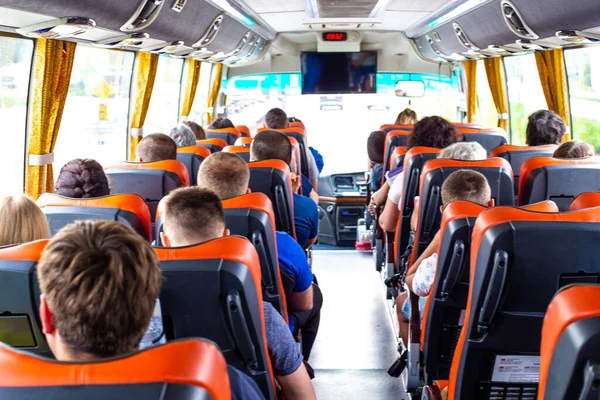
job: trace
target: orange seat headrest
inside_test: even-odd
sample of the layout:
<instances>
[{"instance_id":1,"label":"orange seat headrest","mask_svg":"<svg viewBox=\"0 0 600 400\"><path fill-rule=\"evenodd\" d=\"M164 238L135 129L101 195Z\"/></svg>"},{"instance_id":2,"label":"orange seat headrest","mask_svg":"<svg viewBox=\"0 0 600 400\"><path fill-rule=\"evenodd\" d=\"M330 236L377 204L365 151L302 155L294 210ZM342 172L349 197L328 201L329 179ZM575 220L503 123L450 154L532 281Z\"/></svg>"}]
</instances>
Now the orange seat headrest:
<instances>
[{"instance_id":1,"label":"orange seat headrest","mask_svg":"<svg viewBox=\"0 0 600 400\"><path fill-rule=\"evenodd\" d=\"M247 137L249 138L251 136L250 131L248 127L243 125L240 125L235 127L240 133L242 137Z\"/></svg>"},{"instance_id":2,"label":"orange seat headrest","mask_svg":"<svg viewBox=\"0 0 600 400\"><path fill-rule=\"evenodd\" d=\"M496 157L501 154L509 152L530 151L538 150L541 151L553 151L557 149L558 145L531 146L524 146L510 145L502 145L498 146L492 150L489 157Z\"/></svg>"},{"instance_id":3,"label":"orange seat headrest","mask_svg":"<svg viewBox=\"0 0 600 400\"><path fill-rule=\"evenodd\" d=\"M47 239L42 239L37 241L11 246L0 247L0 260L21 261L39 261L42 254L49 240Z\"/></svg>"},{"instance_id":4,"label":"orange seat headrest","mask_svg":"<svg viewBox=\"0 0 600 400\"><path fill-rule=\"evenodd\" d=\"M223 152L238 153L249 153L250 151L251 150L247 147L239 146L232 145L234 146L227 146L222 150Z\"/></svg>"},{"instance_id":5,"label":"orange seat headrest","mask_svg":"<svg viewBox=\"0 0 600 400\"><path fill-rule=\"evenodd\" d=\"M587 192L579 195L575 198L571 205L569 209L571 211L575 211L600 206L600 192Z\"/></svg>"},{"instance_id":6,"label":"orange seat headrest","mask_svg":"<svg viewBox=\"0 0 600 400\"><path fill-rule=\"evenodd\" d=\"M200 140L196 141L197 146L198 145L214 145L223 148L227 146L227 142L222 139L216 138L210 138L208 139Z\"/></svg>"},{"instance_id":7,"label":"orange seat headrest","mask_svg":"<svg viewBox=\"0 0 600 400\"><path fill-rule=\"evenodd\" d=\"M78 207L101 208L112 208L127 211L136 214L142 222L148 238L152 239L151 220L151 216L149 208L143 198L135 194L118 194L95 198L83 199L77 199L65 197L57 194L49 193L44 193L38 199L36 203L42 209L49 207Z\"/></svg>"},{"instance_id":8,"label":"orange seat headrest","mask_svg":"<svg viewBox=\"0 0 600 400\"><path fill-rule=\"evenodd\" d=\"M164 161L150 162L146 163L142 162L124 162L114 165L106 167L104 171L110 172L111 169L119 169L144 170L162 170L177 174L180 178L184 186L189 186L190 180L188 171L184 164L176 160L162 160Z\"/></svg>"},{"instance_id":9,"label":"orange seat headrest","mask_svg":"<svg viewBox=\"0 0 600 400\"><path fill-rule=\"evenodd\" d=\"M227 133L232 134L238 137L242 136L240 134L240 133L237 128L222 128L218 129L206 129L206 131L205 131L207 134L212 132L217 133Z\"/></svg>"},{"instance_id":10,"label":"orange seat headrest","mask_svg":"<svg viewBox=\"0 0 600 400\"><path fill-rule=\"evenodd\" d=\"M253 139L249 137L241 137L243 138L238 138L235 143L236 146L240 146L249 145L252 143Z\"/></svg>"},{"instance_id":11,"label":"orange seat headrest","mask_svg":"<svg viewBox=\"0 0 600 400\"><path fill-rule=\"evenodd\" d=\"M211 151L206 148L201 146L194 145L192 146L178 148L177 151L178 154L192 154L197 155L205 159L211 155Z\"/></svg>"}]
</instances>

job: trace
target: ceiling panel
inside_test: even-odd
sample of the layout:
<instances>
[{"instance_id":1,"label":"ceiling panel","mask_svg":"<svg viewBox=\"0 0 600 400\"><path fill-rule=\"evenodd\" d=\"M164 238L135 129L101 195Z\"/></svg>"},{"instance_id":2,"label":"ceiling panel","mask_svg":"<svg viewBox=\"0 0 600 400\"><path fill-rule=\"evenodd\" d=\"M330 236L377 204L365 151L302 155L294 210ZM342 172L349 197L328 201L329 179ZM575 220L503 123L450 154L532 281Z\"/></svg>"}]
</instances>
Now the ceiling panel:
<instances>
[{"instance_id":1,"label":"ceiling panel","mask_svg":"<svg viewBox=\"0 0 600 400\"><path fill-rule=\"evenodd\" d=\"M304 11L299 12L279 13L270 13L266 14L264 13L260 15L275 31L280 32L288 32L303 31L308 29L308 27L302 24L307 17Z\"/></svg>"},{"instance_id":2,"label":"ceiling panel","mask_svg":"<svg viewBox=\"0 0 600 400\"><path fill-rule=\"evenodd\" d=\"M456 0L391 0L385 10L396 11L426 11L431 12L436 11L446 5L456 2Z\"/></svg>"},{"instance_id":3,"label":"ceiling panel","mask_svg":"<svg viewBox=\"0 0 600 400\"><path fill-rule=\"evenodd\" d=\"M417 11L386 11L383 16L383 24L376 26L377 28L387 30L404 30L414 25L424 18L430 14L429 12Z\"/></svg>"},{"instance_id":4,"label":"ceiling panel","mask_svg":"<svg viewBox=\"0 0 600 400\"><path fill-rule=\"evenodd\" d=\"M286 12L305 11L305 4L304 0L287 0L283 1L263 0L244 0L244 3L251 8L254 12L259 13L271 13Z\"/></svg>"}]
</instances>

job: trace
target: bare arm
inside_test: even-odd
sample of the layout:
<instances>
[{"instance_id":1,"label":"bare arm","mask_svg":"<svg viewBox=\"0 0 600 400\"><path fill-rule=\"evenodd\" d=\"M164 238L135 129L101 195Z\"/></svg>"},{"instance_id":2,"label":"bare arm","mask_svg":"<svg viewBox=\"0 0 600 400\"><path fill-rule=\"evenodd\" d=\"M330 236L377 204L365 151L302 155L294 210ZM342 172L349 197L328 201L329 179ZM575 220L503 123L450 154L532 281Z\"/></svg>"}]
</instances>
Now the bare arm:
<instances>
[{"instance_id":1,"label":"bare arm","mask_svg":"<svg viewBox=\"0 0 600 400\"><path fill-rule=\"evenodd\" d=\"M285 376L275 376L282 389L283 394L285 398L290 400L294 399L307 400L311 400L316 399L315 392L304 364L301 364L299 368L292 374Z\"/></svg>"},{"instance_id":2,"label":"bare arm","mask_svg":"<svg viewBox=\"0 0 600 400\"><path fill-rule=\"evenodd\" d=\"M424 260L430 257L438 251L440 238L439 237L439 231L435 236L433 240L417 260L411 267L408 271L405 281L408 286L410 291L413 292L412 285L413 280L418 268L422 262Z\"/></svg>"},{"instance_id":3,"label":"bare arm","mask_svg":"<svg viewBox=\"0 0 600 400\"><path fill-rule=\"evenodd\" d=\"M309 197L318 205L319 203L319 196L314 189L313 189L309 195Z\"/></svg>"},{"instance_id":4,"label":"bare arm","mask_svg":"<svg viewBox=\"0 0 600 400\"><path fill-rule=\"evenodd\" d=\"M313 306L313 289L311 284L308 289L302 292L292 292L290 295L290 300L295 311L308 311L312 310Z\"/></svg>"},{"instance_id":5,"label":"bare arm","mask_svg":"<svg viewBox=\"0 0 600 400\"><path fill-rule=\"evenodd\" d=\"M398 222L399 214L398 204L394 203L389 199L386 202L385 207L379 219L379 223L382 229L387 232L395 232L397 223Z\"/></svg>"}]
</instances>

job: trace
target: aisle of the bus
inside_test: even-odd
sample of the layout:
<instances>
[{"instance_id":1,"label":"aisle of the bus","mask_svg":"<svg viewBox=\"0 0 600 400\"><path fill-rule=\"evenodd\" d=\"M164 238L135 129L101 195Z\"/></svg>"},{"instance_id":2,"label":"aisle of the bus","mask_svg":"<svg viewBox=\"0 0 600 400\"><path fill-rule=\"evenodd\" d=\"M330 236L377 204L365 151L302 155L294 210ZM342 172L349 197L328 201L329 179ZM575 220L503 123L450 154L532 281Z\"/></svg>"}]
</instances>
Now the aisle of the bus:
<instances>
[{"instance_id":1,"label":"aisle of the bus","mask_svg":"<svg viewBox=\"0 0 600 400\"><path fill-rule=\"evenodd\" d=\"M400 379L389 377L386 370L397 358L392 321L383 296L384 291L381 279L374 268L371 254L366 254L351 250L319 250L314 252L313 270L319 281L324 297L319 333L309 362L315 370L314 384L317 398L326 400L351 399L389 399L402 400L407 398Z\"/></svg>"}]
</instances>

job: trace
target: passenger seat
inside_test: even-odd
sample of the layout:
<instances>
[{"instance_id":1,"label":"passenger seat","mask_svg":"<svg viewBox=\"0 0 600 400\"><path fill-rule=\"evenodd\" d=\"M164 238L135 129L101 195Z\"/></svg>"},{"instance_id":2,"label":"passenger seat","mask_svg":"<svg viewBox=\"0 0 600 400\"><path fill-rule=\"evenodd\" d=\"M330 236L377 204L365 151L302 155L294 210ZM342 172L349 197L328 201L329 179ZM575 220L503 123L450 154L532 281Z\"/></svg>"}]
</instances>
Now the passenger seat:
<instances>
[{"instance_id":1,"label":"passenger seat","mask_svg":"<svg viewBox=\"0 0 600 400\"><path fill-rule=\"evenodd\" d=\"M65 226L79 220L84 220L88 219L117 221L132 228L148 241L152 240L151 216L149 208L144 199L135 194L119 194L96 198L84 199L74 199L50 193L44 193L38 199L36 203L41 208L45 215L49 225L52 236Z\"/></svg>"},{"instance_id":2,"label":"passenger seat","mask_svg":"<svg viewBox=\"0 0 600 400\"><path fill-rule=\"evenodd\" d=\"M250 138L251 136L250 131L248 127L243 125L238 125L240 126L235 126L239 133L241 138L245 137L246 138Z\"/></svg>"},{"instance_id":3,"label":"passenger seat","mask_svg":"<svg viewBox=\"0 0 600 400\"><path fill-rule=\"evenodd\" d=\"M249 162L250 160L250 151L249 147L246 147L234 145L235 146L227 146L221 151L225 152L234 153L241 157L244 161Z\"/></svg>"},{"instance_id":4,"label":"passenger seat","mask_svg":"<svg viewBox=\"0 0 600 400\"><path fill-rule=\"evenodd\" d=\"M207 139L220 139L224 141L229 145L233 145L237 139L241 137L240 132L235 128L224 128L220 129L206 129L206 135Z\"/></svg>"},{"instance_id":5,"label":"passenger seat","mask_svg":"<svg viewBox=\"0 0 600 400\"><path fill-rule=\"evenodd\" d=\"M243 137L236 140L235 145L235 146L248 147L248 148L250 147L253 140L252 138L247 137Z\"/></svg>"},{"instance_id":6,"label":"passenger seat","mask_svg":"<svg viewBox=\"0 0 600 400\"><path fill-rule=\"evenodd\" d=\"M190 185L193 186L197 185L197 179L199 168L203 161L211 155L211 153L207 148L200 146L188 146L190 147L177 148L177 160L183 163L187 168L190 179Z\"/></svg>"},{"instance_id":7,"label":"passenger seat","mask_svg":"<svg viewBox=\"0 0 600 400\"><path fill-rule=\"evenodd\" d=\"M208 139L195 141L197 146L201 146L206 148L212 153L219 152L229 144L225 141L225 140L217 138L210 138Z\"/></svg>"},{"instance_id":8,"label":"passenger seat","mask_svg":"<svg viewBox=\"0 0 600 400\"><path fill-rule=\"evenodd\" d=\"M226 363L218 347L210 341L198 339L187 339L148 349L130 355L86 363L72 362L62 362L38 357L0 343L0 397L4 399L52 399L56 400L77 398L82 399L111 399L122 400L134 398L164 400L199 399L231 400L230 386Z\"/></svg>"},{"instance_id":9,"label":"passenger seat","mask_svg":"<svg viewBox=\"0 0 600 400\"><path fill-rule=\"evenodd\" d=\"M508 144L507 143L507 134L502 128L488 129L458 128L464 142L478 142L487 152L489 155L496 147Z\"/></svg>"}]
</instances>

